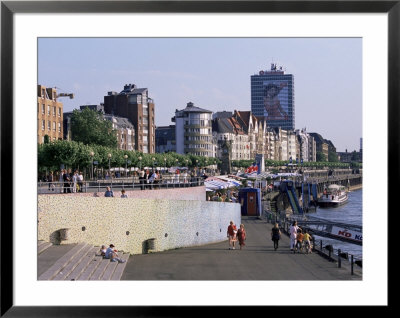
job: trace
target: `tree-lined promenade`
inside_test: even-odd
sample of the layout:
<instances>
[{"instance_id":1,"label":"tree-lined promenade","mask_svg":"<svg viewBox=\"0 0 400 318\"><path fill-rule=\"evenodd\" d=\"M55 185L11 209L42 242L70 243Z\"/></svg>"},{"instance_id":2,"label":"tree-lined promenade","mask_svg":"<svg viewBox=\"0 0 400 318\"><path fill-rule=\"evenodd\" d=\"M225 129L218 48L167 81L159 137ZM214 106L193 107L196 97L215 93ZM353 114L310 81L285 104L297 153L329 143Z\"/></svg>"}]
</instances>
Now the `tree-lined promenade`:
<instances>
[{"instance_id":1,"label":"tree-lined promenade","mask_svg":"<svg viewBox=\"0 0 400 318\"><path fill-rule=\"evenodd\" d=\"M39 172L59 170L61 165L67 168L78 169L90 168L94 162L96 167L106 169L110 167L136 167L140 168L147 167L171 167L182 166L190 168L201 167L203 168L218 165L222 162L217 158L197 156L189 154L185 155L172 152L147 154L136 151L129 151L93 144L89 145L81 142L63 140L59 140L38 145L38 166ZM339 168L360 167L362 164L356 163L307 162L298 165L298 167L323 168ZM288 165L290 161L280 161L266 160L265 163L266 168L277 169ZM238 160L232 162L232 166L241 169L245 169L253 164L255 160Z\"/></svg>"}]
</instances>

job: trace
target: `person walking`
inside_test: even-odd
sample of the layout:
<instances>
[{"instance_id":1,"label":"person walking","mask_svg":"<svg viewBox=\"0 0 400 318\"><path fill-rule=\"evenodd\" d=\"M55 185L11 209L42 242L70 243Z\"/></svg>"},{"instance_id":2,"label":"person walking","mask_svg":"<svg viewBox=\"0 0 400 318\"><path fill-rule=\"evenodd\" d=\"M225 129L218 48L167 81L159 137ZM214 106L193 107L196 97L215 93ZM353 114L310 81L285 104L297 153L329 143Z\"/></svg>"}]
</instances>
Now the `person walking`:
<instances>
[{"instance_id":1,"label":"person walking","mask_svg":"<svg viewBox=\"0 0 400 318\"><path fill-rule=\"evenodd\" d=\"M65 169L64 171L63 177L64 187L64 193L71 193L70 181L71 181L70 177L67 171Z\"/></svg>"},{"instance_id":2,"label":"person walking","mask_svg":"<svg viewBox=\"0 0 400 318\"><path fill-rule=\"evenodd\" d=\"M230 225L228 227L227 231L227 235L229 239L229 249L235 249L236 237L237 232L237 228L233 221L230 221Z\"/></svg>"},{"instance_id":3,"label":"person walking","mask_svg":"<svg viewBox=\"0 0 400 318\"><path fill-rule=\"evenodd\" d=\"M293 221L292 225L290 227L290 248L293 252L295 247L296 241L297 232L299 228L297 224L297 221Z\"/></svg>"},{"instance_id":4,"label":"person walking","mask_svg":"<svg viewBox=\"0 0 400 318\"><path fill-rule=\"evenodd\" d=\"M76 169L72 177L73 185L72 192L75 193L78 191L77 182L78 184L78 172Z\"/></svg>"},{"instance_id":5,"label":"person walking","mask_svg":"<svg viewBox=\"0 0 400 318\"><path fill-rule=\"evenodd\" d=\"M81 170L78 175L78 180L79 192L83 192L83 182L84 178Z\"/></svg>"},{"instance_id":6,"label":"person walking","mask_svg":"<svg viewBox=\"0 0 400 318\"><path fill-rule=\"evenodd\" d=\"M308 253L312 253L312 248L311 241L312 237L311 236L306 229L304 232L303 243L305 247L307 255Z\"/></svg>"},{"instance_id":7,"label":"person walking","mask_svg":"<svg viewBox=\"0 0 400 318\"><path fill-rule=\"evenodd\" d=\"M294 251L294 252L299 251L297 252L301 252L303 245L303 240L304 234L303 234L301 229L299 227L296 237L296 247Z\"/></svg>"},{"instance_id":8,"label":"person walking","mask_svg":"<svg viewBox=\"0 0 400 318\"><path fill-rule=\"evenodd\" d=\"M281 231L280 231L278 223L275 223L275 224L271 231L271 238L274 243L274 250L276 251L278 248L279 242L281 235Z\"/></svg>"},{"instance_id":9,"label":"person walking","mask_svg":"<svg viewBox=\"0 0 400 318\"><path fill-rule=\"evenodd\" d=\"M240 248L241 251L242 249L242 247L245 246L246 234L245 227L244 229L244 224L240 224L240 227L238 231L237 232L237 237L239 242Z\"/></svg>"}]
</instances>

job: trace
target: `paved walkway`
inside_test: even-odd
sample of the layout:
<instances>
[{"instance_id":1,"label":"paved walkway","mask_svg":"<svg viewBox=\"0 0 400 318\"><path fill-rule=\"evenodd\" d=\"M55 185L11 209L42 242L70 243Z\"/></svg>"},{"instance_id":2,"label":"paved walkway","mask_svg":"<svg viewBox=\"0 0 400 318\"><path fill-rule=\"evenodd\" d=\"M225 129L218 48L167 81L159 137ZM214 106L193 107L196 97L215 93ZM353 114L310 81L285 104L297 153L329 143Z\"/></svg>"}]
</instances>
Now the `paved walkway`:
<instances>
[{"instance_id":1,"label":"paved walkway","mask_svg":"<svg viewBox=\"0 0 400 318\"><path fill-rule=\"evenodd\" d=\"M261 219L243 217L242 222L245 226L247 234L246 246L242 249L228 250L228 241L202 246L183 248L155 253L129 256L125 253L124 258L128 259L126 263L116 264L95 255L99 248L84 243L54 246L38 241L38 280L45 280L207 280L331 280L362 280L361 272L356 270L355 275L351 275L350 267L347 261L343 260L342 268L338 268L336 262L331 262L316 253L310 254L292 254L289 247L289 238L283 234L278 251L274 251L270 235L272 225Z\"/></svg>"},{"instance_id":2,"label":"paved walkway","mask_svg":"<svg viewBox=\"0 0 400 318\"><path fill-rule=\"evenodd\" d=\"M130 256L120 280L362 280L361 275L356 272L352 276L349 267L345 264L339 269L336 262L331 262L317 254L294 254L290 251L289 238L283 234L278 251L274 251L270 235L272 225L263 220L253 218L241 217L247 233L246 245L243 250L228 250L228 241L196 247L183 248L156 253Z\"/></svg>"}]
</instances>

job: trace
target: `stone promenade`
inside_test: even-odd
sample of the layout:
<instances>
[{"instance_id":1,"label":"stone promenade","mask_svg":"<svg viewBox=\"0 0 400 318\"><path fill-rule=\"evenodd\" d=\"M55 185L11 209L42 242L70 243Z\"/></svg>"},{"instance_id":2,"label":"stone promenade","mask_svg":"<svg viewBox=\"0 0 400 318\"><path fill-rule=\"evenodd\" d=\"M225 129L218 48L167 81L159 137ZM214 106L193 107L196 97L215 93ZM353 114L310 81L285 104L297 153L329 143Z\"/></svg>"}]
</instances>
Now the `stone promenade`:
<instances>
[{"instance_id":1,"label":"stone promenade","mask_svg":"<svg viewBox=\"0 0 400 318\"><path fill-rule=\"evenodd\" d=\"M229 250L228 241L209 245L172 250L156 253L131 256L121 278L123 280L361 280L362 276L356 272L353 276L345 260L342 261L342 268L338 268L337 263L329 261L316 253L310 254L294 254L290 251L289 238L283 233L278 250L274 251L270 234L272 226L264 220L248 217L242 217L242 222L245 227L247 234L246 246L242 249Z\"/></svg>"},{"instance_id":2,"label":"stone promenade","mask_svg":"<svg viewBox=\"0 0 400 318\"><path fill-rule=\"evenodd\" d=\"M75 244L48 247L38 255L38 278L43 279L59 279L70 280L93 279L102 280L106 279L113 280L315 280L326 280L330 281L341 280L361 280L362 276L356 265L354 275L351 275L350 266L346 260L342 260L342 267L338 268L337 263L330 261L316 253L310 254L292 254L289 247L289 238L283 233L277 252L273 248L273 243L270 238L271 225L262 219L247 217L241 217L247 233L246 245L242 251L238 247L234 250L228 250L228 241L200 246L183 248L155 253L136 255L131 255L126 263L120 265L114 264L110 265L109 259L103 261L94 257L94 252L97 248ZM73 260L68 263L70 253L76 259L82 258L84 263L75 265ZM72 253L79 248L85 251L85 257L78 257L84 252ZM88 268L96 275L88 274ZM71 274L66 273L67 268Z\"/></svg>"}]
</instances>

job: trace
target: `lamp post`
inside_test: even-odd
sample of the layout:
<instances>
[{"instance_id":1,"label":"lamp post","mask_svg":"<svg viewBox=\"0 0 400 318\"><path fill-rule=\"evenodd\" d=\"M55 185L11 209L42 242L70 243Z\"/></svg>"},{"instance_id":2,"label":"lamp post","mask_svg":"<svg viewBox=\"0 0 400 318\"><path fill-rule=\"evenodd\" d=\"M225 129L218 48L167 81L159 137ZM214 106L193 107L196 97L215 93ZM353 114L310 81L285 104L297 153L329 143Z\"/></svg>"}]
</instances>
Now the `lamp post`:
<instances>
[{"instance_id":1,"label":"lamp post","mask_svg":"<svg viewBox=\"0 0 400 318\"><path fill-rule=\"evenodd\" d=\"M125 174L127 178L127 161L128 155L125 154L124 156L125 160Z\"/></svg>"},{"instance_id":2,"label":"lamp post","mask_svg":"<svg viewBox=\"0 0 400 318\"><path fill-rule=\"evenodd\" d=\"M142 157L140 156L138 158L139 160L140 170L141 172L141 165Z\"/></svg>"},{"instance_id":3,"label":"lamp post","mask_svg":"<svg viewBox=\"0 0 400 318\"><path fill-rule=\"evenodd\" d=\"M91 150L90 155L92 159L91 162L92 160L91 175L91 179L95 178L94 177L94 152L92 151Z\"/></svg>"},{"instance_id":4,"label":"lamp post","mask_svg":"<svg viewBox=\"0 0 400 318\"><path fill-rule=\"evenodd\" d=\"M111 161L111 155L112 157L111 153L108 154L109 166L109 176L111 179L111 169L110 171L111 167L110 163Z\"/></svg>"},{"instance_id":5,"label":"lamp post","mask_svg":"<svg viewBox=\"0 0 400 318\"><path fill-rule=\"evenodd\" d=\"M164 157L164 174L166 169L166 164L167 158Z\"/></svg>"}]
</instances>

